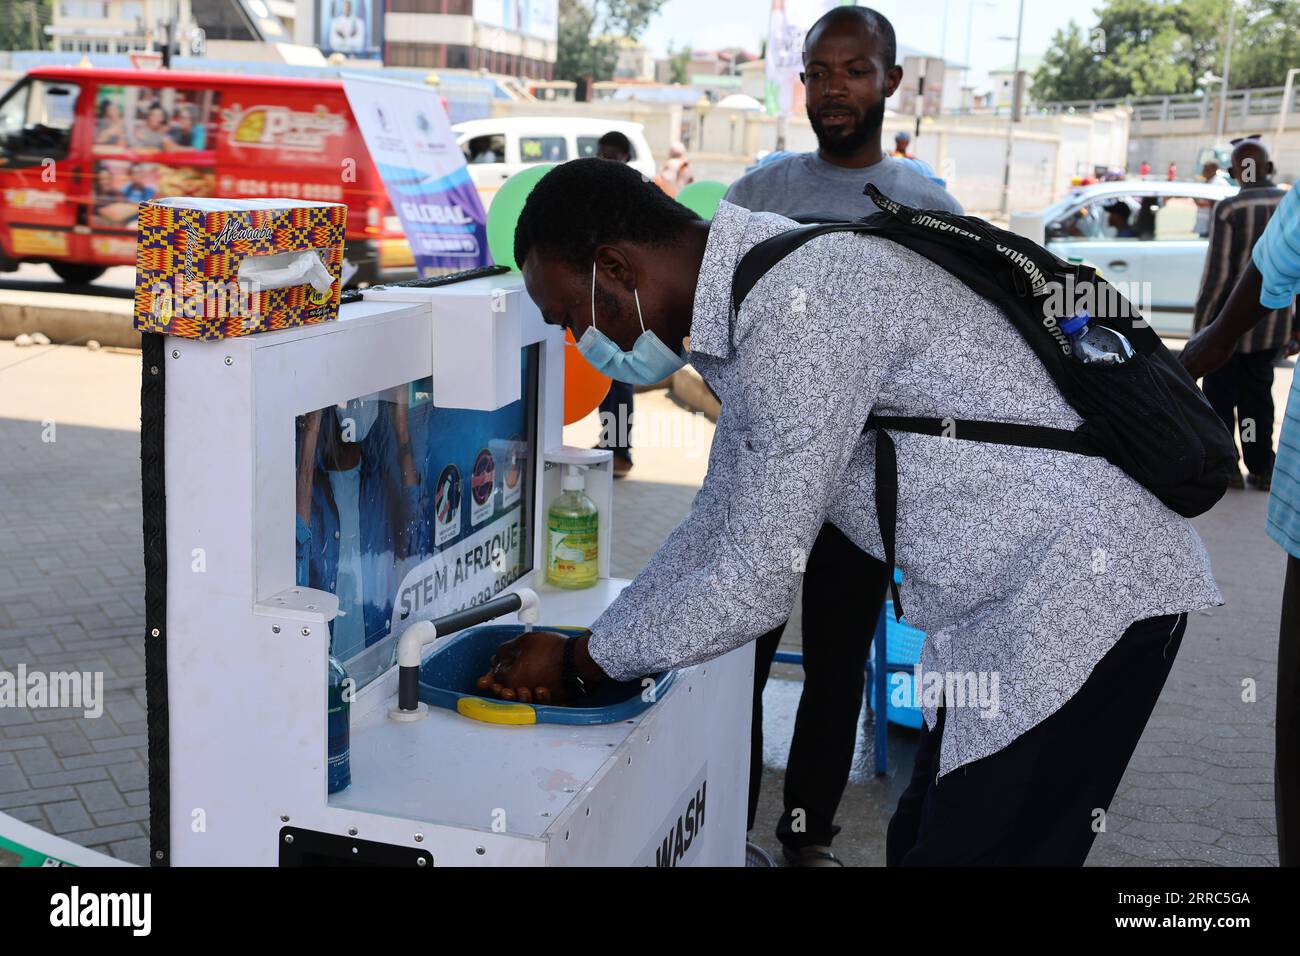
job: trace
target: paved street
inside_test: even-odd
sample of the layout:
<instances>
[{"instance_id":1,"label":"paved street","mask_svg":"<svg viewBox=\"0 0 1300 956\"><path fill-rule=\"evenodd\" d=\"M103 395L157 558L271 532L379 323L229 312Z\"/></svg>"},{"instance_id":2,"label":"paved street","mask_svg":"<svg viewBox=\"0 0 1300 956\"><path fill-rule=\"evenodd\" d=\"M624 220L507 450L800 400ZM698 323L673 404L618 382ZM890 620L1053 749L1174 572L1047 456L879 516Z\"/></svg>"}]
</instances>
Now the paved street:
<instances>
[{"instance_id":1,"label":"paved street","mask_svg":"<svg viewBox=\"0 0 1300 956\"><path fill-rule=\"evenodd\" d=\"M0 669L101 670L108 699L103 717L87 720L78 712L0 708L0 810L89 846L144 864L147 855L141 530L138 445L139 356L75 347L18 348L0 341ZM1088 862L1101 865L1276 864L1271 780L1274 670L1283 558L1263 532L1266 495L1241 490L1198 521L1228 605L1192 618L1177 663ZM685 435L685 448L638 447L633 475L616 485L614 572L632 576L687 509L704 473L711 426L656 394L638 396L638 414L657 424L658 435ZM843 831L834 848L849 864L882 864L884 826L910 771L915 732L891 727L889 776L871 776L871 717L864 713L858 761L840 813ZM754 838L774 853L785 753L799 692L799 669L779 666L768 691L763 805ZM590 419L568 430L572 444L592 444L596 427ZM786 632L787 644L797 648L801 638L797 619ZM1278 375L1276 391L1282 401L1292 373ZM1243 681L1255 682L1255 701L1243 702Z\"/></svg>"}]
</instances>

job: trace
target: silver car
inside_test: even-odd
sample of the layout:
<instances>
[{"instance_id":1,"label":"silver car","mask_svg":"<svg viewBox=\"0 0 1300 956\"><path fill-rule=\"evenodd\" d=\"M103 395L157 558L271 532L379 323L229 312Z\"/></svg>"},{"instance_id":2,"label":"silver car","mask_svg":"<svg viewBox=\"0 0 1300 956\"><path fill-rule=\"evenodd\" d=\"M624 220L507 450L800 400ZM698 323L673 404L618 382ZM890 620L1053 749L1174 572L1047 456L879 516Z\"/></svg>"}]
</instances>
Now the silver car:
<instances>
[{"instance_id":1,"label":"silver car","mask_svg":"<svg viewBox=\"0 0 1300 956\"><path fill-rule=\"evenodd\" d=\"M1237 188L1224 182L1198 182L1143 180L1121 180L1082 187L1046 209L1033 213L1012 213L1010 230L1043 244L1061 258L1081 260L1094 267L1141 309L1153 327L1162 334L1189 335L1207 249L1209 229L1214 203L1236 193Z\"/></svg>"}]
</instances>

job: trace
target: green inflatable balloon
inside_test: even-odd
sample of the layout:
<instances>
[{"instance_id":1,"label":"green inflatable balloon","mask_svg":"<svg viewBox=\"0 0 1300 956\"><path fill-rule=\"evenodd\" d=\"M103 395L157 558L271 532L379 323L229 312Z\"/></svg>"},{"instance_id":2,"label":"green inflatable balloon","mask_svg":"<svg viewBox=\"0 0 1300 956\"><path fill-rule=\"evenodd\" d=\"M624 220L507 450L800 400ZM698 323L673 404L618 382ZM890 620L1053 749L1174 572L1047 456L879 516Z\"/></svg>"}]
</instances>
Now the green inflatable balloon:
<instances>
[{"instance_id":1,"label":"green inflatable balloon","mask_svg":"<svg viewBox=\"0 0 1300 956\"><path fill-rule=\"evenodd\" d=\"M723 183L705 180L691 183L680 190L675 197L676 201L684 205L705 219L713 219L719 203L725 195L728 187Z\"/></svg>"},{"instance_id":2,"label":"green inflatable balloon","mask_svg":"<svg viewBox=\"0 0 1300 956\"><path fill-rule=\"evenodd\" d=\"M517 272L520 268L514 259L514 235L518 220L528 196L536 184L556 164L542 164L532 166L513 175L504 182L493 199L488 212L486 227L489 248L493 261L499 265L504 265Z\"/></svg>"}]
</instances>

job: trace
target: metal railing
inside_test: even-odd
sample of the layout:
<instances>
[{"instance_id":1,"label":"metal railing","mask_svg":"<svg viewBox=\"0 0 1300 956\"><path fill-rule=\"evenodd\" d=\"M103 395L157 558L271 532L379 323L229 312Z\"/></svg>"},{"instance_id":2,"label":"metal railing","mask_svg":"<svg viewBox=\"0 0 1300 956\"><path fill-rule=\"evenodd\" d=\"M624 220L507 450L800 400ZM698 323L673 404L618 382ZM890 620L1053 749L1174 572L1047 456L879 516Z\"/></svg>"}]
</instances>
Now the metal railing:
<instances>
[{"instance_id":1,"label":"metal railing","mask_svg":"<svg viewBox=\"0 0 1300 956\"><path fill-rule=\"evenodd\" d=\"M1131 109L1133 123L1184 120L1207 120L1217 113L1219 98L1215 91L1160 96L1068 101L1037 104L1034 111L1044 115L1065 115L1124 107ZM1226 118L1239 120L1260 117L1278 117L1282 107L1284 86L1228 91L1226 105ZM1293 90L1287 112L1287 124L1300 114L1300 88Z\"/></svg>"}]
</instances>

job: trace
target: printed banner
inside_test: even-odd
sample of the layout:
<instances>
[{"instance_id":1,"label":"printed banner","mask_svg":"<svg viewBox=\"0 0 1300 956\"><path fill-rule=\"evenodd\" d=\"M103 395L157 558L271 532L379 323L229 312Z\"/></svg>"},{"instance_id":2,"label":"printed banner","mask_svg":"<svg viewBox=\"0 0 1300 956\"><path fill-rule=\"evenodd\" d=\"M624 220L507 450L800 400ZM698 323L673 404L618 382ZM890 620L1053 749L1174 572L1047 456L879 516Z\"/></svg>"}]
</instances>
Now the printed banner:
<instances>
[{"instance_id":1,"label":"printed banner","mask_svg":"<svg viewBox=\"0 0 1300 956\"><path fill-rule=\"evenodd\" d=\"M474 268L490 263L486 234L486 216L436 89L350 74L343 76L345 93L370 153L382 177L391 202L401 222L422 276Z\"/></svg>"},{"instance_id":2,"label":"printed banner","mask_svg":"<svg viewBox=\"0 0 1300 956\"><path fill-rule=\"evenodd\" d=\"M770 15L765 72L766 110L771 115L791 115L804 113L804 90L799 75L803 68L802 53L805 33L821 16L834 6L839 5L840 0L772 0Z\"/></svg>"},{"instance_id":3,"label":"printed banner","mask_svg":"<svg viewBox=\"0 0 1300 956\"><path fill-rule=\"evenodd\" d=\"M428 620L484 603L496 596L524 573L524 535L522 507L516 506L500 518L415 566L404 577L397 592L389 634L398 637L409 626L419 620Z\"/></svg>"}]
</instances>

